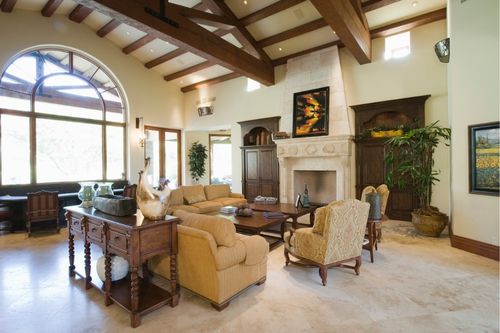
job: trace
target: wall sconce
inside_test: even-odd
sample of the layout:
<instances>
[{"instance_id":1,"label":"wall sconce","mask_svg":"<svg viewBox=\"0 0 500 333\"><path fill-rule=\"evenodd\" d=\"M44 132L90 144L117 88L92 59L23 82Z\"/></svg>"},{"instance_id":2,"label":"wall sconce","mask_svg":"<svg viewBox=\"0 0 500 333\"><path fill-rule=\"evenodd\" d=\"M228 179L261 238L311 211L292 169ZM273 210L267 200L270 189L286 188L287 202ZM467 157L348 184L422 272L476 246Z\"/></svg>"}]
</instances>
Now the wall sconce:
<instances>
[{"instance_id":1,"label":"wall sconce","mask_svg":"<svg viewBox=\"0 0 500 333\"><path fill-rule=\"evenodd\" d=\"M442 40L441 40L435 44L434 49L437 56L440 61L444 63L448 63L449 62L450 52L450 38L446 38Z\"/></svg>"},{"instance_id":2,"label":"wall sconce","mask_svg":"<svg viewBox=\"0 0 500 333\"><path fill-rule=\"evenodd\" d=\"M139 146L142 148L144 148L146 139L146 136L144 132L144 128L143 117L136 117L136 125L135 123L136 129L140 130L139 139Z\"/></svg>"}]
</instances>

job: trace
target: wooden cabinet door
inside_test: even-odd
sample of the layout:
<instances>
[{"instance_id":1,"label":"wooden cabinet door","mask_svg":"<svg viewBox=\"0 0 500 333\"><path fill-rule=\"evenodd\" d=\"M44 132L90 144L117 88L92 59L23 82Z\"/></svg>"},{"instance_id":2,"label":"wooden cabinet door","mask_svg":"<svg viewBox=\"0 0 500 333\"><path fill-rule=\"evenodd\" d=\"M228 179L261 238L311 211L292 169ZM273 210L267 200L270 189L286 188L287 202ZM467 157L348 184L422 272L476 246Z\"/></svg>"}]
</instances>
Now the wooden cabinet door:
<instances>
[{"instance_id":1,"label":"wooden cabinet door","mask_svg":"<svg viewBox=\"0 0 500 333\"><path fill-rule=\"evenodd\" d=\"M260 174L259 159L259 151L256 149L247 149L249 150L245 150L245 165L244 163L245 179L247 181L259 181Z\"/></svg>"},{"instance_id":2,"label":"wooden cabinet door","mask_svg":"<svg viewBox=\"0 0 500 333\"><path fill-rule=\"evenodd\" d=\"M252 182L247 182L246 181L244 190L245 196L248 202L253 202L255 197L258 197L256 196L261 195L260 190L260 183L251 181Z\"/></svg>"},{"instance_id":3,"label":"wooden cabinet door","mask_svg":"<svg viewBox=\"0 0 500 333\"><path fill-rule=\"evenodd\" d=\"M276 154L274 148L261 148L259 157L260 159L260 180L263 181L271 181L269 182L275 181L275 166ZM268 195L263 195L266 196Z\"/></svg>"}]
</instances>

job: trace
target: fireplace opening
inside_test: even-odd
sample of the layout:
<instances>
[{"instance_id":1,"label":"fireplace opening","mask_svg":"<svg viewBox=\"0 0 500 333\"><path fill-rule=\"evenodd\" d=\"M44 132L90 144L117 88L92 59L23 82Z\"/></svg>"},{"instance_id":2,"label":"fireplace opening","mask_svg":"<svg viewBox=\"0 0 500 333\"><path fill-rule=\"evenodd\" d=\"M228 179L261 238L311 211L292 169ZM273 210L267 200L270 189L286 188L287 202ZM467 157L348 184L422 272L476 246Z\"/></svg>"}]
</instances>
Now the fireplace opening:
<instances>
[{"instance_id":1,"label":"fireplace opening","mask_svg":"<svg viewBox=\"0 0 500 333\"><path fill-rule=\"evenodd\" d=\"M293 181L294 195L300 194L303 195L305 188L305 184L307 186L310 203L317 203L326 204L336 200L336 171L322 171L300 170L294 170L293 175Z\"/></svg>"}]
</instances>

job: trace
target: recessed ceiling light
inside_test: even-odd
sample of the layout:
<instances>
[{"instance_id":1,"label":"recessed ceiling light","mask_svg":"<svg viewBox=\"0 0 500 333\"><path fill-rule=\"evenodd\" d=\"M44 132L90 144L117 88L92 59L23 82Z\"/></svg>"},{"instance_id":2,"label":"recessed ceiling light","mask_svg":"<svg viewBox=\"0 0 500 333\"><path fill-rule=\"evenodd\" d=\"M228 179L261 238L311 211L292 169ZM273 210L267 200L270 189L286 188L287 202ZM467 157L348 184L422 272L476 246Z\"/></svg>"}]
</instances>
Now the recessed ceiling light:
<instances>
[{"instance_id":1,"label":"recessed ceiling light","mask_svg":"<svg viewBox=\"0 0 500 333\"><path fill-rule=\"evenodd\" d=\"M279 53L280 52L283 50L280 46L278 49Z\"/></svg>"},{"instance_id":2,"label":"recessed ceiling light","mask_svg":"<svg viewBox=\"0 0 500 333\"><path fill-rule=\"evenodd\" d=\"M130 35L130 32L128 31L126 31L126 35Z\"/></svg>"},{"instance_id":3,"label":"recessed ceiling light","mask_svg":"<svg viewBox=\"0 0 500 333\"><path fill-rule=\"evenodd\" d=\"M150 52L153 53L154 51L154 49L150 49Z\"/></svg>"},{"instance_id":4,"label":"recessed ceiling light","mask_svg":"<svg viewBox=\"0 0 500 333\"><path fill-rule=\"evenodd\" d=\"M414 7L416 7L418 5L418 1L414 1L410 4Z\"/></svg>"},{"instance_id":5,"label":"recessed ceiling light","mask_svg":"<svg viewBox=\"0 0 500 333\"><path fill-rule=\"evenodd\" d=\"M180 84L183 84L185 82L182 80L181 79Z\"/></svg>"},{"instance_id":6,"label":"recessed ceiling light","mask_svg":"<svg viewBox=\"0 0 500 333\"><path fill-rule=\"evenodd\" d=\"M247 5L249 3L247 2L249 1L245 0L243 2L244 5Z\"/></svg>"}]
</instances>

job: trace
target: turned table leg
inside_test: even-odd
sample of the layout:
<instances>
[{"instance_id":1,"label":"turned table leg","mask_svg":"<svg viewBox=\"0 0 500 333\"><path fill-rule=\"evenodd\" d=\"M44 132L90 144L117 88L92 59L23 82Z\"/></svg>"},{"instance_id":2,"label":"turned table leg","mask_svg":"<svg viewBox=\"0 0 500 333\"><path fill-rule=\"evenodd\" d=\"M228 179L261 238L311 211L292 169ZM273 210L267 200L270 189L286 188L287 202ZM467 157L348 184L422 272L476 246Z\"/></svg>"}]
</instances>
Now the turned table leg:
<instances>
[{"instance_id":1,"label":"turned table leg","mask_svg":"<svg viewBox=\"0 0 500 333\"><path fill-rule=\"evenodd\" d=\"M108 252L105 256L105 281L104 285L105 297L105 305L108 306L112 304L113 303L111 299L111 285L112 275L111 262L112 258L110 254Z\"/></svg>"},{"instance_id":2,"label":"turned table leg","mask_svg":"<svg viewBox=\"0 0 500 333\"><path fill-rule=\"evenodd\" d=\"M68 241L69 249L69 275L70 277L74 277L75 275L75 268L74 261L75 257L74 242L74 236L71 232L71 228L69 226L68 228L69 236L68 234L69 242Z\"/></svg>"},{"instance_id":3,"label":"turned table leg","mask_svg":"<svg viewBox=\"0 0 500 333\"><path fill-rule=\"evenodd\" d=\"M172 308L173 307L177 306L179 301L179 297L177 281L177 265L176 254L171 254L170 257L170 282L171 296L171 300L170 304Z\"/></svg>"},{"instance_id":4,"label":"turned table leg","mask_svg":"<svg viewBox=\"0 0 500 333\"><path fill-rule=\"evenodd\" d=\"M84 245L85 263L85 287L86 289L90 289L92 287L91 284L92 279L90 274L91 272L91 249L90 251L91 246L90 242L86 241L85 241Z\"/></svg>"},{"instance_id":5,"label":"turned table leg","mask_svg":"<svg viewBox=\"0 0 500 333\"><path fill-rule=\"evenodd\" d=\"M138 271L138 267L134 265L131 269L131 326L135 328L139 326L140 324L140 314L138 313L139 299L139 286Z\"/></svg>"}]
</instances>

